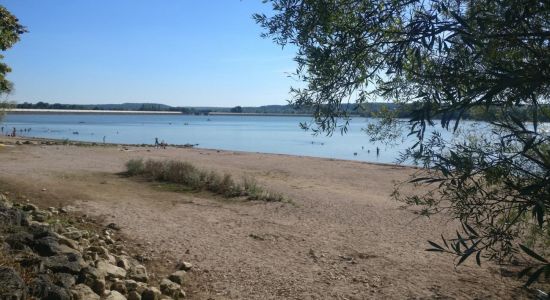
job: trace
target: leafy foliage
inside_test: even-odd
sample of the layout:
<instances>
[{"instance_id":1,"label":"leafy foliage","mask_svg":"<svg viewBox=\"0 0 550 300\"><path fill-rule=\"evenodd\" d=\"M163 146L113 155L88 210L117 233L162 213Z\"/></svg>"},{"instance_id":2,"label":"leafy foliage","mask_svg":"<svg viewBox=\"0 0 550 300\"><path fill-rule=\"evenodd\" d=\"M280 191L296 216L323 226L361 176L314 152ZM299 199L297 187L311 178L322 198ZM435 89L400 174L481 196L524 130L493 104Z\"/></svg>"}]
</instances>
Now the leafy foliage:
<instances>
[{"instance_id":1,"label":"leafy foliage","mask_svg":"<svg viewBox=\"0 0 550 300\"><path fill-rule=\"evenodd\" d=\"M292 89L294 106L314 108L314 123L304 127L329 134L338 129L344 132L350 113L345 108L348 103L359 108L367 102L384 100L406 106L411 109L407 126L411 136L418 138L418 143L403 153L403 160L412 161L426 168L412 177L410 183L422 186L423 194L401 195L397 189L393 196L409 205L421 205L424 215L445 211L462 223L461 233L452 238L443 238L443 244L431 242L431 251L451 253L457 256L459 264L474 256L479 264L485 258L503 262L519 257L520 250L540 263L542 257L535 251L544 251L544 247L535 243L532 248L519 247L517 243L531 239L534 232L543 240L550 240L548 211L550 203L550 133L540 121L549 117L548 109L550 90L550 3L546 1L524 0L482 1L358 0L269 0L275 14L269 16L258 14L253 17L267 31L263 34L282 46L291 44L299 48L295 59L298 65L295 76L307 84L304 88ZM445 141L437 131L430 132L437 120L442 128L456 133L460 131L460 122L468 112L490 117L490 134L484 136L477 133ZM389 111L378 127L366 128L375 139L395 138L395 116ZM550 274L544 265L532 274L527 283L531 284L543 273Z\"/></svg>"},{"instance_id":2,"label":"leafy foliage","mask_svg":"<svg viewBox=\"0 0 550 300\"><path fill-rule=\"evenodd\" d=\"M19 20L13 15L4 7L0 5L0 50L5 51L13 46L17 42L19 41L19 35L20 35L26 32L26 28L19 24ZM11 72L11 68L4 63L0 62L0 95L5 93L9 93L12 89L12 84L6 78L7 73ZM2 60L4 56L0 55L0 60Z\"/></svg>"}]
</instances>

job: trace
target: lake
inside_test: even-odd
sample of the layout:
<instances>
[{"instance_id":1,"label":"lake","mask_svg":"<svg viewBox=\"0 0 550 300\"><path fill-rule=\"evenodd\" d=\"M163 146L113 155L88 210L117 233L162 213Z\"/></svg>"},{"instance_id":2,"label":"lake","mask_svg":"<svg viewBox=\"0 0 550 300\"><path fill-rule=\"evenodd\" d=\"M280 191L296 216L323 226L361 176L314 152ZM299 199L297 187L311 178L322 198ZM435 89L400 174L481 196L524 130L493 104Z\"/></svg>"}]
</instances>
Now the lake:
<instances>
[{"instance_id":1,"label":"lake","mask_svg":"<svg viewBox=\"0 0 550 300\"><path fill-rule=\"evenodd\" d=\"M398 146L393 147L378 143L371 143L368 136L361 130L374 120L359 117L352 120L347 134L343 135L337 132L331 137L320 135L315 136L299 128L299 122L310 121L309 117L279 116L236 116L150 115L97 114L7 114L1 124L4 128L3 134L10 132L15 126L18 135L23 136L72 140L103 143L103 137L107 143L141 144L154 144L155 137L170 144L196 144L201 148L282 154L388 163L395 163L400 151L413 144L412 138L400 142ZM30 132L19 132L24 128L30 128ZM376 152L377 148L381 149L378 156Z\"/></svg>"}]
</instances>

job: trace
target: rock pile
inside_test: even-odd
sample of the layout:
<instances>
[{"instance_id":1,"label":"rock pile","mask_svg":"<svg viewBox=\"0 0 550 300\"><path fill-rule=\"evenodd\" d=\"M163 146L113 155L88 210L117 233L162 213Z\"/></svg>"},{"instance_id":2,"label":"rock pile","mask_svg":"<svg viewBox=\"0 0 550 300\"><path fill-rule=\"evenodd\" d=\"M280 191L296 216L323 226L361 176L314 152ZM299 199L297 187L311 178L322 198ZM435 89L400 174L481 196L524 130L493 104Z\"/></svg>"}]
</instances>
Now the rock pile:
<instances>
[{"instance_id":1,"label":"rock pile","mask_svg":"<svg viewBox=\"0 0 550 300\"><path fill-rule=\"evenodd\" d=\"M115 238L116 232L121 229L114 223L108 225L103 231L98 233L90 230L82 230L63 222L60 217L67 212L53 208L42 210L31 204L13 204L0 192L0 299L76 299L107 299L111 300L128 299L134 300L165 299L180 299L186 297L181 285L185 280L186 273L192 266L188 263L180 263L177 271L161 281L158 288L150 284L146 267L126 252L122 241Z\"/></svg>"}]
</instances>

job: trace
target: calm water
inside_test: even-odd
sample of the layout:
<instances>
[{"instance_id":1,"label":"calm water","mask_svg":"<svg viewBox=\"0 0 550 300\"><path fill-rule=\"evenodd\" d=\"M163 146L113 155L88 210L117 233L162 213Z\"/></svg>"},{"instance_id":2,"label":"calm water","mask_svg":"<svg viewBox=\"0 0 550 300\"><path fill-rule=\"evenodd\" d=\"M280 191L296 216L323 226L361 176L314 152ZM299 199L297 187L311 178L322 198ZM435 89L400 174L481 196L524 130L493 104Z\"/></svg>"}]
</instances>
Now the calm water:
<instances>
[{"instance_id":1,"label":"calm water","mask_svg":"<svg viewBox=\"0 0 550 300\"><path fill-rule=\"evenodd\" d=\"M373 120L362 118L356 118L352 120L349 131L345 136L335 133L332 137L316 136L299 128L299 123L311 120L307 117L253 116L200 116L178 115L107 115L85 114L15 114L6 116L0 126L4 126L4 135L14 127L18 130L18 135L95 142L103 142L103 136L107 143L153 144L156 137L171 144L198 144L198 148L204 148L297 155L376 162L391 163L395 162L400 151L413 143L413 139L407 140L394 147L369 142L369 138L360 130ZM23 128L31 128L31 132L19 132ZM375 154L377 146L380 150L380 155Z\"/></svg>"}]
</instances>

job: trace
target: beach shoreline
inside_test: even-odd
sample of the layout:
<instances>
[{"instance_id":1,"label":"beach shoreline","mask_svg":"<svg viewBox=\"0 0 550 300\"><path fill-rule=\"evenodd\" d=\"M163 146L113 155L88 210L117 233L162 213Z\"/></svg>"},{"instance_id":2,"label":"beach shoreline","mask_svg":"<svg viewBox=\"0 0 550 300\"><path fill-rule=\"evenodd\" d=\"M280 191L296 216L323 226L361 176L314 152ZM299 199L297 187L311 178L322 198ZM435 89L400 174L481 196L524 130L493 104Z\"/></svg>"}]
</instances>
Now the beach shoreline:
<instances>
[{"instance_id":1,"label":"beach shoreline","mask_svg":"<svg viewBox=\"0 0 550 300\"><path fill-rule=\"evenodd\" d=\"M185 144L167 144L167 147L170 147L180 149L190 149L190 148L208 151L223 152L228 152L258 154L304 158L311 158L329 161L339 161L360 163L391 167L406 168L416 170L423 169L420 166L408 165L394 163L390 163L366 161L336 158L289 154L249 151L233 150L210 148L200 147L200 144L191 144L187 143ZM80 146L91 146L89 147L97 146L120 147L150 147L155 148L155 144L137 144L102 142L95 142L83 141L68 139L60 139L25 136L18 136L14 137L4 136L0 136L0 143L4 137L4 140L10 140L14 142L19 141L22 143L26 141L59 144L66 144Z\"/></svg>"},{"instance_id":2,"label":"beach shoreline","mask_svg":"<svg viewBox=\"0 0 550 300\"><path fill-rule=\"evenodd\" d=\"M409 167L374 163L287 155L172 147L160 149L130 145L80 146L38 139L25 144L27 137L11 138L0 137L0 142L8 146L0 147L1 187L15 194L24 194L40 206L70 205L77 211L120 225L123 233L145 247L146 254L164 263L167 269L173 261L186 260L196 265L187 287L190 299L382 299L422 298L499 299L523 298L522 282L501 275L501 267L485 261L479 268L470 260L456 269L453 264L452 257L426 252L426 240L440 239L440 234L452 234L459 225L443 215L424 218L389 197L396 182L404 182L415 169ZM284 195L290 202L228 201L205 193L175 192L155 183L121 176L126 161L138 158L185 161L204 169L229 174L238 181L245 176L254 178L261 186ZM413 191L409 186L403 192Z\"/></svg>"}]
</instances>

